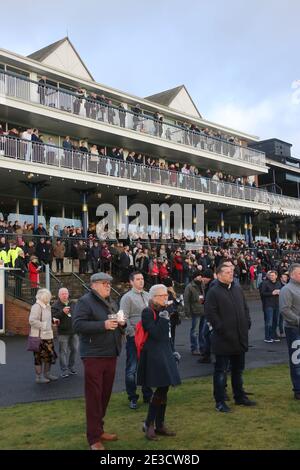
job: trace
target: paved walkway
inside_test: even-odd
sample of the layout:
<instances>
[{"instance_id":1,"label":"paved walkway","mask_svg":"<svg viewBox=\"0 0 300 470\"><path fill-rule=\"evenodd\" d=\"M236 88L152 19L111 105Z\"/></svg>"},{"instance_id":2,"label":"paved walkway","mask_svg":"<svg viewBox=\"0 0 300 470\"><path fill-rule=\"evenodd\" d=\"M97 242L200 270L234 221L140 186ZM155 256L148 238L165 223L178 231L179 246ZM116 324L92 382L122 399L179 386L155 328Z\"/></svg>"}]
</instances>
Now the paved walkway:
<instances>
[{"instance_id":1,"label":"paved walkway","mask_svg":"<svg viewBox=\"0 0 300 470\"><path fill-rule=\"evenodd\" d=\"M0 365L0 407L9 406L15 404L49 400L75 398L83 395L83 371L80 359L78 359L78 375L44 385L37 385L34 381L34 370L32 353L26 351L26 337L2 337L7 346L7 365ZM250 332L250 345L246 360L246 368L253 368L261 367L272 364L288 363L287 347L284 339L279 343L267 344L263 342L264 335L263 318L260 302L256 301L249 302L253 327ZM184 320L177 329L176 348L181 354L180 372L182 379L212 375L213 365L199 364L196 357L192 356L189 349L189 337L190 321ZM114 391L124 391L125 352L124 348L118 362ZM53 372L59 374L58 362L53 368Z\"/></svg>"}]
</instances>

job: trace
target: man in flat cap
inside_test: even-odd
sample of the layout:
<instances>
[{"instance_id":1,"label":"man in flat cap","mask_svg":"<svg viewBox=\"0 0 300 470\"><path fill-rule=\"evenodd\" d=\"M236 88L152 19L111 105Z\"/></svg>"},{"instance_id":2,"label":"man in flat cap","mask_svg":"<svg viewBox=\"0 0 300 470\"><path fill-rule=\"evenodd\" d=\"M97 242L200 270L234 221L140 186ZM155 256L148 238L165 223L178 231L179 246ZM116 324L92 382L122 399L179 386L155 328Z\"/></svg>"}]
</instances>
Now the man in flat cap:
<instances>
[{"instance_id":1,"label":"man in flat cap","mask_svg":"<svg viewBox=\"0 0 300 470\"><path fill-rule=\"evenodd\" d=\"M110 297L112 276L101 272L92 275L90 279L91 291L80 298L76 305L73 320L74 331L79 334L80 342L80 354L83 361L85 377L85 388L87 431L87 440L92 450L104 450L103 441L117 440L117 435L104 432L104 418L112 391L115 374L117 356L119 356L121 349L122 337L125 333L126 322L117 313L117 306Z\"/></svg>"}]
</instances>

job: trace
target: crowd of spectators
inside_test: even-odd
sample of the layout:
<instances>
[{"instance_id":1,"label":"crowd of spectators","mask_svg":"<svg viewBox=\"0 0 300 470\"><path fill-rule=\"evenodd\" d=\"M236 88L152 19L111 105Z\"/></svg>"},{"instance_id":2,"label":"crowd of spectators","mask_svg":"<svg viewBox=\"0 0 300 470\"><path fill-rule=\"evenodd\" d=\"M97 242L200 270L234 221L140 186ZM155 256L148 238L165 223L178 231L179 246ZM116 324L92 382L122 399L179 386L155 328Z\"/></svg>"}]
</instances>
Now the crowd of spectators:
<instances>
[{"instance_id":1,"label":"crowd of spectators","mask_svg":"<svg viewBox=\"0 0 300 470\"><path fill-rule=\"evenodd\" d=\"M172 140L172 134L177 134L179 129L183 131L183 143L197 147L200 143L200 136L216 139L225 143L241 145L245 143L236 137L216 130L186 121L180 121L176 120L171 123L169 119L159 112L153 112L142 109L140 104L130 105L126 103L114 101L103 93L98 93L90 91L80 86L72 92L65 90L56 91L52 86L47 83L47 76L42 76L38 83L38 91L40 98L40 103L44 105L55 106L60 101L60 108L66 111L92 119L107 122L113 125L120 125L120 127L128 127L148 133L150 132L148 122L152 123L151 129L154 135ZM132 118L132 124L129 126L126 119L129 114ZM234 153L234 148L228 147L228 154ZM57 93L59 97L57 101Z\"/></svg>"},{"instance_id":2,"label":"crowd of spectators","mask_svg":"<svg viewBox=\"0 0 300 470\"><path fill-rule=\"evenodd\" d=\"M104 166L102 173L106 173L117 176L125 176L125 167L120 169L115 165L114 161L126 162L133 165L133 177L138 176L140 169L134 165L142 165L153 170L157 169L162 170L162 180L165 172L171 172L170 184L177 185L177 175L178 173L183 181L189 176L195 176L210 179L215 182L223 182L234 183L245 186L256 187L256 183L245 176L237 177L217 170L205 169L192 164L175 162L168 159L161 159L130 150L114 147L102 147L92 143L88 143L87 139L78 140L65 136L62 144L65 154L66 164L71 158L71 153L75 153L75 157L76 168L85 170L86 162L83 157L88 154L89 158L90 168L95 161L100 167L102 159ZM18 138L23 140L32 142L32 148L24 143L24 147L23 151L25 160L29 160L31 151L33 161L41 163L57 164L56 160L58 156L52 137L45 139L38 129L34 128L12 128L8 131L4 131L0 124L0 135L7 136L13 139ZM21 152L11 146L10 153L20 154ZM149 175L145 175L145 181L151 179ZM46 148L43 144L51 146ZM157 179L161 179L158 173ZM0 139L0 150L1 148L1 137ZM172 175L175 177L172 182Z\"/></svg>"},{"instance_id":3,"label":"crowd of spectators","mask_svg":"<svg viewBox=\"0 0 300 470\"><path fill-rule=\"evenodd\" d=\"M254 289L258 287L265 273L271 269L277 270L279 274L285 273L292 262L300 262L299 243L284 242L280 243L256 241L250 248L244 240L205 237L203 247L197 248L189 248L185 240L178 242L170 239L163 243L128 239L124 241L118 240L102 241L97 238L95 226L91 224L88 234L88 240L83 240L82 228L65 227L61 230L55 225L52 237L41 223L35 231L32 225L25 223L21 226L18 221L14 223L0 220L0 259L7 266L14 267L17 259L20 255L27 267L31 259L36 258L41 266L50 264L55 260L57 272L63 272L64 258L70 258L78 263L80 273L104 271L121 274L122 280L127 282L130 272L137 270L143 273L151 285L160 282L170 277L180 284L187 285L191 280L196 270L216 269L221 263L229 259L234 265L234 273L237 281Z\"/></svg>"}]
</instances>

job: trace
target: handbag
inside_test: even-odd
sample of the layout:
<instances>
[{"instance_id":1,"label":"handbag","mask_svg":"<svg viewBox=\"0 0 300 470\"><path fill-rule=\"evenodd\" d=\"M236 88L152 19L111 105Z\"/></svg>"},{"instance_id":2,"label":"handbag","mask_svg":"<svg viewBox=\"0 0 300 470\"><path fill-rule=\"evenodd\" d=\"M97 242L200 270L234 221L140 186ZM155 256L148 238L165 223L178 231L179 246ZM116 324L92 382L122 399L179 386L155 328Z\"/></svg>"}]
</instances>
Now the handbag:
<instances>
[{"instance_id":1,"label":"handbag","mask_svg":"<svg viewBox=\"0 0 300 470\"><path fill-rule=\"evenodd\" d=\"M30 336L29 334L27 344L27 351L38 352L39 352L40 348L41 340L40 336L36 337Z\"/></svg>"},{"instance_id":2,"label":"handbag","mask_svg":"<svg viewBox=\"0 0 300 470\"><path fill-rule=\"evenodd\" d=\"M40 336L36 337L30 335L28 336L27 345L27 351L35 352L39 352L40 348L41 341L40 334L40 329L39 331L39 335ZM40 322L42 318L42 310L41 308L41 311Z\"/></svg>"}]
</instances>

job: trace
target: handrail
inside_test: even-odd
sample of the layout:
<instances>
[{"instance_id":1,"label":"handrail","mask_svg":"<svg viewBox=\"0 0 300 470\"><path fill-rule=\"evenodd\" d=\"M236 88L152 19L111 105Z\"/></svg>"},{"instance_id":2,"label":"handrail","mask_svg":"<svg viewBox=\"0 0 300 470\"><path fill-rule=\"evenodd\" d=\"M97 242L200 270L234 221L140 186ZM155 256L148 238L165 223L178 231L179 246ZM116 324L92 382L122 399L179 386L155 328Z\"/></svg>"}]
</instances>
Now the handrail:
<instances>
[{"instance_id":1,"label":"handrail","mask_svg":"<svg viewBox=\"0 0 300 470\"><path fill-rule=\"evenodd\" d=\"M54 273L50 267L50 264L49 267L49 271L50 277L52 277L56 282L59 286L62 286L63 285L62 281L57 278ZM46 263L43 261L41 261L41 264L44 266L46 266Z\"/></svg>"},{"instance_id":2,"label":"handrail","mask_svg":"<svg viewBox=\"0 0 300 470\"><path fill-rule=\"evenodd\" d=\"M72 272L72 275L78 280L79 280L83 288L84 287L89 293L91 290L89 286L87 286L87 285L76 273ZM111 289L114 293L120 297L122 295L112 286L111 285Z\"/></svg>"},{"instance_id":3,"label":"handrail","mask_svg":"<svg viewBox=\"0 0 300 470\"><path fill-rule=\"evenodd\" d=\"M132 163L105 156L97 156L77 150L69 150L57 146L25 140L10 136L0 135L0 155L32 163L70 169L87 173L104 175L124 179L161 185L174 188L180 188L185 190L207 194L212 194L217 196L266 204L274 207L279 206L279 211L285 208L300 211L299 199L271 193L259 188L215 180L201 176L184 174L176 171L166 170L137 163Z\"/></svg>"},{"instance_id":4,"label":"handrail","mask_svg":"<svg viewBox=\"0 0 300 470\"><path fill-rule=\"evenodd\" d=\"M83 288L89 292L90 292L91 289L87 286L87 285L76 273L72 271L72 273L71 274L79 281Z\"/></svg>"},{"instance_id":5,"label":"handrail","mask_svg":"<svg viewBox=\"0 0 300 470\"><path fill-rule=\"evenodd\" d=\"M149 134L158 138L209 152L216 153L232 159L255 164L262 167L266 167L265 153L253 148L240 146L225 139L209 135L204 132L187 128L184 123L180 125L165 121L160 121L153 116L144 113L133 105L131 110L105 102L101 98L95 99L80 93L76 93L26 78L21 75L10 72L0 72L0 94L21 99L64 111L86 118L144 133Z\"/></svg>"}]
</instances>

